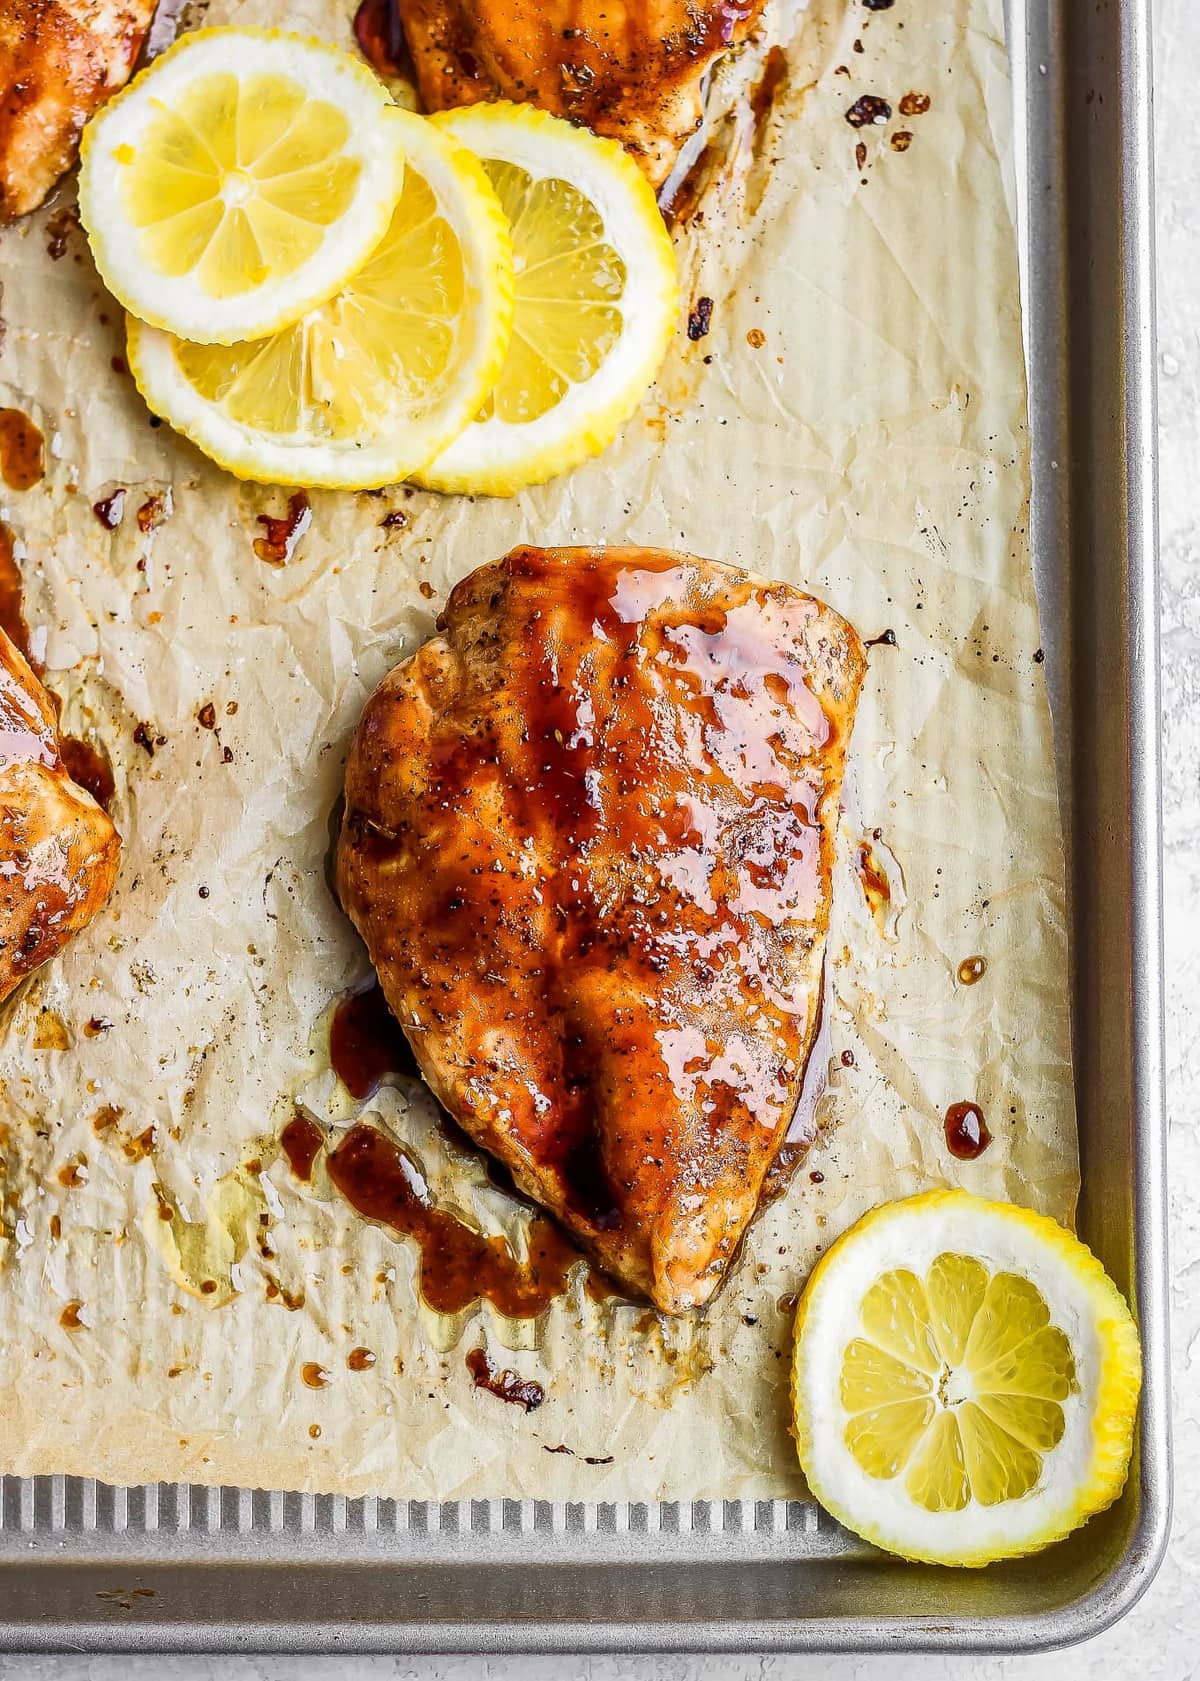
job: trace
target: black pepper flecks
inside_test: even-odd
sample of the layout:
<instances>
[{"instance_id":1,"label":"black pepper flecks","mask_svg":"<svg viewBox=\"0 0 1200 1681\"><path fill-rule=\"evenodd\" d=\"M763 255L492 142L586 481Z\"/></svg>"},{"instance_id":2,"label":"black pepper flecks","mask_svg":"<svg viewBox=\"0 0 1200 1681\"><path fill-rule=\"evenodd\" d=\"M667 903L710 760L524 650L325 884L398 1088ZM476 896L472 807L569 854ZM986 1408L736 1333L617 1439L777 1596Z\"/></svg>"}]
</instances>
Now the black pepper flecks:
<instances>
[{"instance_id":1,"label":"black pepper flecks","mask_svg":"<svg viewBox=\"0 0 1200 1681\"><path fill-rule=\"evenodd\" d=\"M700 296L689 314L687 328L689 340L695 342L707 335L710 329L714 303L712 297Z\"/></svg>"},{"instance_id":2,"label":"black pepper flecks","mask_svg":"<svg viewBox=\"0 0 1200 1681\"><path fill-rule=\"evenodd\" d=\"M880 96L872 94L864 94L845 112L845 119L851 126L859 129L871 125L883 125L891 118L892 110L889 102Z\"/></svg>"}]
</instances>

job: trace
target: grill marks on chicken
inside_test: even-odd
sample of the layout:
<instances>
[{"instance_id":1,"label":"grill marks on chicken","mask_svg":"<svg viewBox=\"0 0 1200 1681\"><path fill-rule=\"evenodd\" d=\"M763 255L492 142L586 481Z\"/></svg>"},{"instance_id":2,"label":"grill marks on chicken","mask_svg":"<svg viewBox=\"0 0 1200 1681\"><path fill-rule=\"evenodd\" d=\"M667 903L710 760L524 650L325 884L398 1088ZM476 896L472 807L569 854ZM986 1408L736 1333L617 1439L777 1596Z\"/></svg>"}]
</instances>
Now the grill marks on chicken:
<instances>
[{"instance_id":1,"label":"grill marks on chicken","mask_svg":"<svg viewBox=\"0 0 1200 1681\"><path fill-rule=\"evenodd\" d=\"M714 60L749 35L765 0L570 0L399 0L399 9L423 101L430 111L498 97L534 104L620 141L632 152L655 187L665 180L682 145L702 125L702 80Z\"/></svg>"},{"instance_id":2,"label":"grill marks on chicken","mask_svg":"<svg viewBox=\"0 0 1200 1681\"><path fill-rule=\"evenodd\" d=\"M0 224L38 207L66 169L74 162L83 125L102 102L127 82L154 11L155 0L4 0L0 5Z\"/></svg>"},{"instance_id":3,"label":"grill marks on chicken","mask_svg":"<svg viewBox=\"0 0 1200 1681\"><path fill-rule=\"evenodd\" d=\"M555 1213L616 1279L674 1313L705 1302L736 1252L796 1103L818 1019L840 780L866 657L855 631L826 606L795 590L705 560L640 549L520 550L471 574L451 594L438 635L386 678L366 705L351 751L336 874L343 905L364 937L387 997L435 1094L466 1131L507 1165L519 1187Z\"/></svg>"},{"instance_id":4,"label":"grill marks on chicken","mask_svg":"<svg viewBox=\"0 0 1200 1681\"><path fill-rule=\"evenodd\" d=\"M54 704L33 671L6 634L0 631L0 1000L5 999L30 972L57 954L104 904L116 879L121 840L105 811L70 778L62 759Z\"/></svg>"}]
</instances>

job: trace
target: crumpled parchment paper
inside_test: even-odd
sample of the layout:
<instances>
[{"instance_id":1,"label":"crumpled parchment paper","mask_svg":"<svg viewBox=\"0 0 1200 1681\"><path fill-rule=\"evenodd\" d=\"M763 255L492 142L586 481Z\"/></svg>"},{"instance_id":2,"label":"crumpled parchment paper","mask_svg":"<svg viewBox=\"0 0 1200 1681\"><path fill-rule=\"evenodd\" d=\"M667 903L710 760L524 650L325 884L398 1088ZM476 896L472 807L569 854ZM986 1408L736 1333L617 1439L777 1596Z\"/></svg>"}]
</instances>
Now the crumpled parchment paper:
<instances>
[{"instance_id":1,"label":"crumpled parchment paper","mask_svg":"<svg viewBox=\"0 0 1200 1681\"><path fill-rule=\"evenodd\" d=\"M0 238L0 402L31 414L48 438L46 479L19 495L0 486L0 515L18 539L30 619L71 730L90 732L112 755L125 857L112 904L8 1005L0 1025L2 1201L0 1463L7 1472L67 1471L125 1483L162 1478L414 1497L769 1498L801 1490L785 1419L791 1299L820 1251L867 1206L932 1184L959 1183L1070 1218L1076 1187L1060 831L1027 531L1028 449L1011 184L1010 98L999 0L876 10L815 0L715 77L711 185L679 240L693 322L713 300L707 335L680 334L656 389L614 448L572 475L511 502L455 500L397 488L383 495L313 494L311 523L282 567L256 557L257 516L283 512L287 493L238 484L149 417L124 370L121 312L102 291L69 211L71 192ZM426 636L452 582L520 540L674 545L798 583L827 598L877 644L856 729L829 959L829 1079L818 1140L785 1197L764 1211L711 1311L678 1324L574 1290L538 1322L506 1322L479 1306L447 1321L418 1300L415 1249L291 1176L274 1143L296 1097L339 1124L355 1111L327 1071L322 1028L335 997L366 974L363 953L325 883L331 824L349 735L373 683ZM408 1146L444 1203L519 1246L527 1218L441 1128L420 1087L401 1081L366 1106ZM205 21L283 22L351 43L348 11L336 0L212 4ZM547 1392L530 1414L474 1387L463 1356L479 1344ZM942 1134L946 1106L969 1098L984 1109L994 1142L976 1163L955 1161ZM760 123L744 93L758 83L774 32L787 68ZM870 906L856 863L864 836L891 887L891 906ZM854 128L845 115L864 92L887 99L891 120ZM106 532L92 504L125 486L122 523ZM964 987L958 966L983 955L984 978ZM377 1357L366 1371L346 1366L355 1346Z\"/></svg>"}]
</instances>

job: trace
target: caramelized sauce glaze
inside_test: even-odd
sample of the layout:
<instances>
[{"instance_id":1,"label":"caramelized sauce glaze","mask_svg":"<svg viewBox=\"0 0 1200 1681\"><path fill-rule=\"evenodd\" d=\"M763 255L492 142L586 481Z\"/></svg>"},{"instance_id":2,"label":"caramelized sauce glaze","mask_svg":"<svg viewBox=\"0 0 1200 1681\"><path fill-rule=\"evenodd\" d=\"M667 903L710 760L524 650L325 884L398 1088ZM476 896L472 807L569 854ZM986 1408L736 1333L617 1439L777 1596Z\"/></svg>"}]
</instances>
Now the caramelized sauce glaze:
<instances>
[{"instance_id":1,"label":"caramelized sauce glaze","mask_svg":"<svg viewBox=\"0 0 1200 1681\"><path fill-rule=\"evenodd\" d=\"M543 594L548 607L533 612L523 664L509 674L525 726L526 755L510 788L525 832L548 839L564 867L542 890L555 894L563 938L559 951L539 953L549 1014L558 1028L562 1087L553 1118L536 1142L543 1164L557 1172L569 1206L595 1231L612 1230L620 1221L619 1200L609 1179L594 1125L593 1081L598 1067L590 1024L569 997L580 966L640 971L644 978L668 972L686 940L657 907L628 901L614 917L583 863L598 832L601 814L594 771L598 742L583 635L575 644L550 606L563 605L563 574L535 551L520 551L509 560L510 573ZM570 574L570 620L603 639L622 702L620 721L605 741L609 775L625 797L604 811L605 838L634 858L671 849L684 886L712 875L720 862L711 849L712 816L699 800L662 801L683 745L664 738L657 707L657 684L644 680L643 660L665 665L693 694L712 725L708 774L725 783L736 776L778 777L779 767L761 732L784 727L783 703L800 709L818 746L828 740L830 725L793 661L763 634L758 602L686 615L641 646L647 612L687 593L687 579L678 569L593 566ZM814 787L801 779L793 805L780 804L778 783L769 782L751 810L754 827L742 904L731 908L725 937L735 950L748 939L750 918L776 921L813 907L818 896ZM474 965L480 929L498 921L505 896L494 875L458 874L437 909L442 952L459 945L464 970ZM451 737L434 757L429 791L435 805L449 806L465 788L496 775L497 751L485 738ZM712 1047L689 1039L664 1061L670 1081L693 1084L692 1061L708 1062ZM785 1097L771 1068L756 1093L766 1113L779 1114ZM735 1087L714 1085L713 1110L736 1100ZM682 892L674 902L686 930L690 912ZM791 890L781 903L776 886Z\"/></svg>"},{"instance_id":2,"label":"caramelized sauce glaze","mask_svg":"<svg viewBox=\"0 0 1200 1681\"><path fill-rule=\"evenodd\" d=\"M7 638L0 647L0 766L10 777L0 808L0 856L5 866L0 875L0 998L7 996L24 977L53 956L105 901L116 873L120 842L115 830L87 806L72 779L66 755L74 752L75 763L104 780L102 769L91 762L94 751L88 744L67 745L58 734L58 702L40 683L40 668L32 659L21 584L11 533L0 525L0 622ZM36 765L40 775L25 774Z\"/></svg>"},{"instance_id":3,"label":"caramelized sauce glaze","mask_svg":"<svg viewBox=\"0 0 1200 1681\"><path fill-rule=\"evenodd\" d=\"M769 49L764 62L762 74L750 92L750 107L756 128L762 124L772 108L778 93L787 76L788 64L786 53L780 45L776 44Z\"/></svg>"},{"instance_id":4,"label":"caramelized sauce glaze","mask_svg":"<svg viewBox=\"0 0 1200 1681\"><path fill-rule=\"evenodd\" d=\"M383 684L364 713L350 766L338 868L339 895L365 936L438 1096L478 1140L520 1166L518 1181L593 1243L600 1262L629 1282L624 1241L644 1243L664 1193L700 1208L716 1185L739 1238L781 1128L792 1113L811 1040L832 860L830 804L864 656L837 617L797 592L699 561L638 550L556 552L521 548L457 586L438 625L448 633ZM472 669L487 668L499 649L501 675L473 688ZM717 1233L713 1252L727 1258L738 1239ZM425 688L424 712L408 705L409 683Z\"/></svg>"},{"instance_id":5,"label":"caramelized sauce glaze","mask_svg":"<svg viewBox=\"0 0 1200 1681\"><path fill-rule=\"evenodd\" d=\"M887 875L869 840L864 839L858 846L855 857L855 866L872 913L877 916L890 906L891 890Z\"/></svg>"},{"instance_id":6,"label":"caramelized sauce glaze","mask_svg":"<svg viewBox=\"0 0 1200 1681\"><path fill-rule=\"evenodd\" d=\"M111 532L119 527L123 518L127 492L125 488L119 487L109 495L96 501L93 505L93 513L104 529Z\"/></svg>"},{"instance_id":7,"label":"caramelized sauce glaze","mask_svg":"<svg viewBox=\"0 0 1200 1681\"><path fill-rule=\"evenodd\" d=\"M540 5L515 7L495 0L397 0L424 107L429 111L490 99L508 99L532 104L623 143L656 188L702 123L704 90L711 62L750 34L764 0L660 0L655 4L606 5L602 0L541 0Z\"/></svg>"}]
</instances>

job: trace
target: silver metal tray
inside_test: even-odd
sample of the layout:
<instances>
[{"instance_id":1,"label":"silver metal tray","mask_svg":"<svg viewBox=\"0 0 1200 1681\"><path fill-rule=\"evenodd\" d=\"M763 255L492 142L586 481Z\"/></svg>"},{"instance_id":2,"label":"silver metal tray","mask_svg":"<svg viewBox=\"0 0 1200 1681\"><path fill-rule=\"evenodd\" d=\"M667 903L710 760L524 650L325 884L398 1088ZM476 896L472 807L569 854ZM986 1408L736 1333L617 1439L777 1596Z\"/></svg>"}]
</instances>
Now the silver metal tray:
<instances>
[{"instance_id":1,"label":"silver metal tray","mask_svg":"<svg viewBox=\"0 0 1200 1681\"><path fill-rule=\"evenodd\" d=\"M886 1559L846 1535L812 1505L779 1502L577 1506L493 1500L445 1506L160 1485L124 1490L66 1478L0 1480L0 1649L542 1650L1035 1649L1087 1637L1122 1615L1150 1581L1165 1545L1170 1501L1163 1133L1149 32L1146 0L1009 0L1035 472L1034 542L1068 843L1077 1085L1083 1168L1082 1232L1137 1307L1147 1366L1134 1470L1120 1503L1049 1554L980 1572L947 1572Z\"/></svg>"}]
</instances>

